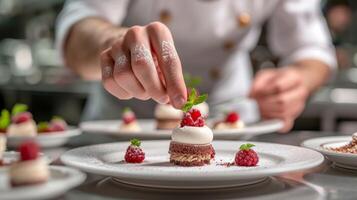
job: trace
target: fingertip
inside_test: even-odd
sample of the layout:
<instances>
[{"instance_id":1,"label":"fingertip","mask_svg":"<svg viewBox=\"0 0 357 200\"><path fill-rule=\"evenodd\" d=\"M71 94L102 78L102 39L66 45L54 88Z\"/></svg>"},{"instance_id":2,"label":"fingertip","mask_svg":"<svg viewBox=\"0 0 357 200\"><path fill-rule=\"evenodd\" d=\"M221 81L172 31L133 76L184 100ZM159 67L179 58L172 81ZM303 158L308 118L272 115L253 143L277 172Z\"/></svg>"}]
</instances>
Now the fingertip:
<instances>
[{"instance_id":1,"label":"fingertip","mask_svg":"<svg viewBox=\"0 0 357 200\"><path fill-rule=\"evenodd\" d=\"M184 105L186 103L186 99L184 95L178 94L174 96L170 101L175 108L177 109L181 109Z\"/></svg>"}]
</instances>

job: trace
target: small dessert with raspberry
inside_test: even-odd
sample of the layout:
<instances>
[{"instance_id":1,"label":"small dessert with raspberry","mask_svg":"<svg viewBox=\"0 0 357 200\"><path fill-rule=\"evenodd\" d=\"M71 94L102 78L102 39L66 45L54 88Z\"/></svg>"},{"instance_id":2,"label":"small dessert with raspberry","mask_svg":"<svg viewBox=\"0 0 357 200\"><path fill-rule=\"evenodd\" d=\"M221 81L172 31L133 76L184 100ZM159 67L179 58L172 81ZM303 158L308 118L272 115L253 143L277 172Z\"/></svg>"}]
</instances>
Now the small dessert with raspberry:
<instances>
[{"instance_id":1,"label":"small dessert with raspberry","mask_svg":"<svg viewBox=\"0 0 357 200\"><path fill-rule=\"evenodd\" d=\"M216 130L233 129L240 129L245 127L244 123L240 118L239 114L236 112L229 112L228 114L227 112L225 119L222 121L216 122L213 128Z\"/></svg>"},{"instance_id":2,"label":"small dessert with raspberry","mask_svg":"<svg viewBox=\"0 0 357 200\"><path fill-rule=\"evenodd\" d=\"M10 125L7 129L7 135L10 136L36 136L37 134L37 127L35 121L34 121L31 113L27 111L27 106L23 104L17 104L13 107L12 112L12 121Z\"/></svg>"},{"instance_id":3,"label":"small dessert with raspberry","mask_svg":"<svg viewBox=\"0 0 357 200\"><path fill-rule=\"evenodd\" d=\"M139 163L143 162L145 158L145 154L143 150L140 148L141 142L140 140L134 138L130 141L131 143L128 147L126 151L125 157L125 161L128 163Z\"/></svg>"},{"instance_id":4,"label":"small dessert with raspberry","mask_svg":"<svg viewBox=\"0 0 357 200\"><path fill-rule=\"evenodd\" d=\"M168 104L157 104L157 106L155 108L154 115L156 119L157 125L156 124L157 129L162 130L168 130L173 129L179 126L181 120L183 115L183 113L181 110L175 109L172 105Z\"/></svg>"},{"instance_id":5,"label":"small dessert with raspberry","mask_svg":"<svg viewBox=\"0 0 357 200\"><path fill-rule=\"evenodd\" d=\"M120 125L120 130L126 132L137 132L141 131L141 129L136 119L135 113L129 108L128 107L123 109L122 118L122 122Z\"/></svg>"},{"instance_id":6,"label":"small dessert with raspberry","mask_svg":"<svg viewBox=\"0 0 357 200\"><path fill-rule=\"evenodd\" d=\"M19 150L20 156L20 160L11 164L10 167L9 174L11 185L15 187L18 186L29 185L43 183L47 181L49 177L49 171L47 163L43 158L39 157L39 151L40 151L39 147L34 141L28 141L20 145Z\"/></svg>"},{"instance_id":7,"label":"small dessert with raspberry","mask_svg":"<svg viewBox=\"0 0 357 200\"><path fill-rule=\"evenodd\" d=\"M194 104L202 103L207 97L207 95L200 96L196 96L196 92L195 94L189 96L189 99L183 109L185 114L181 122L181 125L173 130L172 135L171 141L169 149L170 158L170 162L176 165L185 166L202 166L210 163L211 159L213 159L215 155L214 149L211 143L213 139L213 134L210 128L205 125L205 121L199 110L191 108Z\"/></svg>"},{"instance_id":8,"label":"small dessert with raspberry","mask_svg":"<svg viewBox=\"0 0 357 200\"><path fill-rule=\"evenodd\" d=\"M50 122L39 122L37 126L37 129L38 133L50 133L57 132L59 133L64 131L68 129L68 126L65 120L60 117L56 116L54 116L51 120Z\"/></svg>"},{"instance_id":9,"label":"small dessert with raspberry","mask_svg":"<svg viewBox=\"0 0 357 200\"><path fill-rule=\"evenodd\" d=\"M4 135L0 135L0 167L2 166L3 162L3 155L6 150L6 137Z\"/></svg>"},{"instance_id":10,"label":"small dessert with raspberry","mask_svg":"<svg viewBox=\"0 0 357 200\"><path fill-rule=\"evenodd\" d=\"M258 154L252 149L250 149L256 145L248 143L247 144L243 144L240 146L240 150L236 153L235 158L235 164L239 166L249 166L247 167L255 166L258 164L259 160Z\"/></svg>"}]
</instances>

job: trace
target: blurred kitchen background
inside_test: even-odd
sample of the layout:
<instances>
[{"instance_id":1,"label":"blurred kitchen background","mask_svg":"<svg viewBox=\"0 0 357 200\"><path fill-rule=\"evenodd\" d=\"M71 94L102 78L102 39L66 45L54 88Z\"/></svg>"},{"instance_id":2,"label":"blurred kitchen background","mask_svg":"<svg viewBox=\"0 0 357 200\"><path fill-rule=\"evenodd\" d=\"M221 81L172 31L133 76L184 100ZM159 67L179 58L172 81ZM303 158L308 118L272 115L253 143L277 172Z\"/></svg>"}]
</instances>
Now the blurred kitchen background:
<instances>
[{"instance_id":1,"label":"blurred kitchen background","mask_svg":"<svg viewBox=\"0 0 357 200\"><path fill-rule=\"evenodd\" d=\"M11 108L14 103L19 102L28 104L37 121L47 120L53 115L61 115L71 124L78 123L92 85L98 83L82 80L61 64L58 53L54 47L54 28L56 17L63 5L64 0L0 0L0 108ZM339 66L335 79L316 93L310 100L304 112L295 125L294 130L321 130L330 131L353 132L357 131L357 5L357 1L326 0L321 3L321 9L327 20L336 50ZM266 46L264 32L257 47L251 54L251 57L255 70L276 66L277 59L272 56Z\"/></svg>"}]
</instances>

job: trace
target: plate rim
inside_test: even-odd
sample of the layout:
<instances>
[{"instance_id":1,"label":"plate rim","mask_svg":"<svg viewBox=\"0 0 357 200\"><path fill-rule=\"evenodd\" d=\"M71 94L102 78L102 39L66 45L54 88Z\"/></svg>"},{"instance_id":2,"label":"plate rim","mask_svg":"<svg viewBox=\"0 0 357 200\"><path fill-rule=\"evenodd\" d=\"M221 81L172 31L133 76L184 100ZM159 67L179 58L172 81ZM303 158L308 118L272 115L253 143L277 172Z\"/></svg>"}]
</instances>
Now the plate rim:
<instances>
[{"instance_id":1,"label":"plate rim","mask_svg":"<svg viewBox=\"0 0 357 200\"><path fill-rule=\"evenodd\" d=\"M324 161L324 156L320 153L314 150L302 147L275 143L260 142L248 141L260 145L258 144L271 145L279 145L287 147L301 148L313 154L315 158L308 161L303 161L298 164L300 165L289 164L281 165L275 168L270 168L267 173L267 169L261 168L250 172L246 171L242 174L233 174L229 172L222 173L221 171L218 173L211 173L210 176L202 176L202 174L188 174L182 175L178 177L174 175L167 175L167 174L155 176L151 175L147 175L135 174L131 173L127 174L116 170L116 175L113 175L113 170L105 170L96 168L96 166L84 165L74 162L67 158L68 157L73 156L72 153L78 151L83 148L86 148L96 146L101 146L118 144L127 144L127 142L118 142L95 145L86 146L73 149L68 151L61 155L60 159L63 164L91 173L108 176L112 177L137 179L154 180L162 180L164 176L168 180L174 179L179 180L184 180L188 178L192 179L193 178L200 177L200 181L207 180L214 180L221 179L222 177L226 180L232 180L254 178L266 177L289 172L298 171L308 169L318 166ZM216 140L215 143L222 143L238 142L236 141L232 141ZM159 141L145 141L145 143L152 142L167 142L170 140L163 140ZM247 141L238 141L242 143Z\"/></svg>"},{"instance_id":2,"label":"plate rim","mask_svg":"<svg viewBox=\"0 0 357 200\"><path fill-rule=\"evenodd\" d=\"M45 134L39 134L35 136L6 136L7 140L13 140L17 141L34 139L37 140L56 139L68 138L80 135L82 132L82 131L79 127L73 126L68 126L68 129L64 131L47 133Z\"/></svg>"}]
</instances>

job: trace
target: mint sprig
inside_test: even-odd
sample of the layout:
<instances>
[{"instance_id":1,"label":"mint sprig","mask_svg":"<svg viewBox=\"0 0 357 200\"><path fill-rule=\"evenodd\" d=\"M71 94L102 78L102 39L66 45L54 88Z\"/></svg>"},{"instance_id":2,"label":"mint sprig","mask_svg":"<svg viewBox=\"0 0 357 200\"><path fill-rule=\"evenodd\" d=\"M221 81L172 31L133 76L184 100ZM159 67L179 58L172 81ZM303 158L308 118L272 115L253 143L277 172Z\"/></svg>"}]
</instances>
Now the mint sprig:
<instances>
[{"instance_id":1,"label":"mint sprig","mask_svg":"<svg viewBox=\"0 0 357 200\"><path fill-rule=\"evenodd\" d=\"M131 144L132 145L138 147L140 147L141 143L142 142L138 139L134 138L130 140Z\"/></svg>"},{"instance_id":2,"label":"mint sprig","mask_svg":"<svg viewBox=\"0 0 357 200\"><path fill-rule=\"evenodd\" d=\"M202 78L198 76L193 76L187 73L183 75L185 76L184 77L185 83L187 87L192 88L196 87L202 82Z\"/></svg>"},{"instance_id":3,"label":"mint sprig","mask_svg":"<svg viewBox=\"0 0 357 200\"><path fill-rule=\"evenodd\" d=\"M191 92L188 97L187 103L183 106L182 110L185 112L188 112L193 106L201 103L205 101L208 97L208 95L207 94L199 95L198 97L197 92L193 87L191 90Z\"/></svg>"},{"instance_id":4,"label":"mint sprig","mask_svg":"<svg viewBox=\"0 0 357 200\"><path fill-rule=\"evenodd\" d=\"M243 144L240 146L240 150L248 150L256 145L249 143L245 143L247 144Z\"/></svg>"},{"instance_id":5,"label":"mint sprig","mask_svg":"<svg viewBox=\"0 0 357 200\"><path fill-rule=\"evenodd\" d=\"M65 120L61 117L56 115L52 117L51 120Z\"/></svg>"},{"instance_id":6,"label":"mint sprig","mask_svg":"<svg viewBox=\"0 0 357 200\"><path fill-rule=\"evenodd\" d=\"M37 126L38 131L40 132L45 130L48 129L49 125L49 123L44 121L43 122L39 122Z\"/></svg>"},{"instance_id":7,"label":"mint sprig","mask_svg":"<svg viewBox=\"0 0 357 200\"><path fill-rule=\"evenodd\" d=\"M131 112L132 111L130 107L124 107L122 113Z\"/></svg>"},{"instance_id":8,"label":"mint sprig","mask_svg":"<svg viewBox=\"0 0 357 200\"><path fill-rule=\"evenodd\" d=\"M4 109L1 111L0 122L0 129L5 129L10 125L11 121L10 114L8 110Z\"/></svg>"},{"instance_id":9,"label":"mint sprig","mask_svg":"<svg viewBox=\"0 0 357 200\"><path fill-rule=\"evenodd\" d=\"M14 116L20 113L26 112L28 110L28 106L24 104L15 104L13 107L11 112L12 116Z\"/></svg>"}]
</instances>

